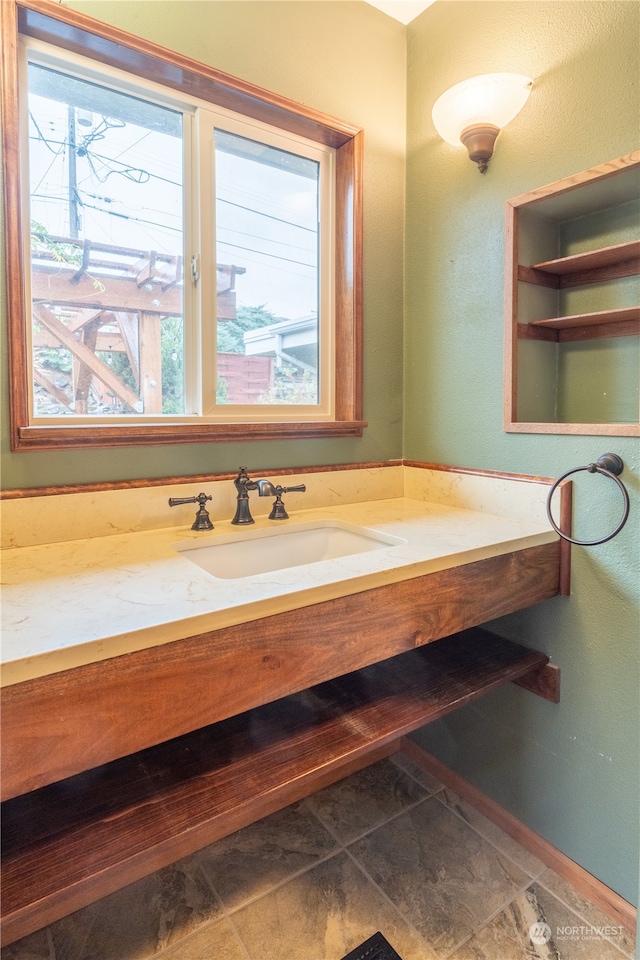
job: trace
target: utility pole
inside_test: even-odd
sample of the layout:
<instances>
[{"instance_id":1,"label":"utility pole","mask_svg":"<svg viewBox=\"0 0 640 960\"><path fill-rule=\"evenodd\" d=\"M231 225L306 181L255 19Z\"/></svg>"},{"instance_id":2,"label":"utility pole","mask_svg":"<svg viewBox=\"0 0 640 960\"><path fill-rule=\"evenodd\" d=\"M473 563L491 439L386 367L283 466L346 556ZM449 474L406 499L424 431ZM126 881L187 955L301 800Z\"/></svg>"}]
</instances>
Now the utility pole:
<instances>
[{"instance_id":1,"label":"utility pole","mask_svg":"<svg viewBox=\"0 0 640 960\"><path fill-rule=\"evenodd\" d=\"M69 234L71 238L77 239L79 235L80 220L78 210L77 178L76 161L77 157L76 130L76 117L74 105L68 105L68 137L69 145L68 168L68 193L69 215Z\"/></svg>"}]
</instances>

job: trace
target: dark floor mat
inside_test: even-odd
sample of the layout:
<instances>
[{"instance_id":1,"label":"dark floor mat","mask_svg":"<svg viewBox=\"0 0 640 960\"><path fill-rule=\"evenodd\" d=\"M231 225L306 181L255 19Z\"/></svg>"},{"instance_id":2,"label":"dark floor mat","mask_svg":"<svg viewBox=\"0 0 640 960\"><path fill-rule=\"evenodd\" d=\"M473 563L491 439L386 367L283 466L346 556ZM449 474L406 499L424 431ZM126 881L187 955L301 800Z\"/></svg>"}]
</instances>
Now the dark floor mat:
<instances>
[{"instance_id":1,"label":"dark floor mat","mask_svg":"<svg viewBox=\"0 0 640 960\"><path fill-rule=\"evenodd\" d=\"M377 933L343 957L342 960L403 960L399 955L391 946L381 933Z\"/></svg>"}]
</instances>

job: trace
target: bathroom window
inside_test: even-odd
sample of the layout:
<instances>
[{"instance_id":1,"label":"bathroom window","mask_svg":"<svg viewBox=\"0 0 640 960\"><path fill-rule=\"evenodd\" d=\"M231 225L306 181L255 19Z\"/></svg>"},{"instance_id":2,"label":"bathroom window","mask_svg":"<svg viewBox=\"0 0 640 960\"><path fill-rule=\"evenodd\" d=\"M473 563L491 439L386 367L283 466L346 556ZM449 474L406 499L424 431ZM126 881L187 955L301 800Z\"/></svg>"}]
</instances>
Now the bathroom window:
<instances>
[{"instance_id":1,"label":"bathroom window","mask_svg":"<svg viewBox=\"0 0 640 960\"><path fill-rule=\"evenodd\" d=\"M18 23L14 81L4 97L14 123L5 124L5 169L9 191L21 199L16 210L8 211L6 240L9 278L13 449L237 439L361 435L360 382L360 132L223 75L180 57L180 70L147 42L133 56L123 43L136 47L136 39L110 29L96 61L84 55L95 50L101 24L64 9L43 17L19 1L2 7L13 11Z\"/></svg>"}]
</instances>

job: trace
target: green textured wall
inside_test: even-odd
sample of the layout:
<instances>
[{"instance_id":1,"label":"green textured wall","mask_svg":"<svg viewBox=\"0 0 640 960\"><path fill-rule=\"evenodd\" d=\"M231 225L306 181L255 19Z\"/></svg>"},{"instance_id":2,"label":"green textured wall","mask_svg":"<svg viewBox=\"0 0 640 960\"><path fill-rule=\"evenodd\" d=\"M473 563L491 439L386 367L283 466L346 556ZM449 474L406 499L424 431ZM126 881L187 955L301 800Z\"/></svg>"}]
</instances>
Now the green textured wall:
<instances>
[{"instance_id":1,"label":"green textured wall","mask_svg":"<svg viewBox=\"0 0 640 960\"><path fill-rule=\"evenodd\" d=\"M547 602L493 625L500 632L549 653L562 670L562 703L552 706L516 688L506 689L421 731L419 741L628 900L635 900L638 875L638 698L640 450L635 439L505 434L502 429L503 224L504 200L638 148L640 6L632 2L437 2L408 27L408 127L405 325L405 457L551 476L593 460L608 449L620 454L627 465L623 476L632 498L632 516L622 533L608 544L591 549L573 548L572 596ZM493 71L521 72L536 80L523 112L501 134L486 176L479 175L463 152L440 141L431 123L431 105L447 87L469 76ZM577 537L596 537L620 515L613 482L583 474L577 475L575 515Z\"/></svg>"},{"instance_id":2,"label":"green textured wall","mask_svg":"<svg viewBox=\"0 0 640 960\"><path fill-rule=\"evenodd\" d=\"M405 116L405 27L364 3L248 2L221 0L129 0L83 0L65 5L365 129L364 199L365 287L364 411L370 425L362 439L238 443L116 448L106 450L11 454L7 445L6 375L3 388L2 479L4 488L230 471L242 464L258 469L282 466L376 461L402 457L402 354Z\"/></svg>"}]
</instances>

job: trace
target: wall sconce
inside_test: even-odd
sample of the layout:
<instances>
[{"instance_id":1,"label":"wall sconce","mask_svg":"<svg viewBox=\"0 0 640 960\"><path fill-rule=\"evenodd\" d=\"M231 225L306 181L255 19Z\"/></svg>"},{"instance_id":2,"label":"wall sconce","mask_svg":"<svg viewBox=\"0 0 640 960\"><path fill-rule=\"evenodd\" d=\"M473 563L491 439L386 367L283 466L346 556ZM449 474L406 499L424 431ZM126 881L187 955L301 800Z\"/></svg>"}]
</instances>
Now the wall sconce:
<instances>
[{"instance_id":1,"label":"wall sconce","mask_svg":"<svg viewBox=\"0 0 640 960\"><path fill-rule=\"evenodd\" d=\"M509 73L494 73L471 78L452 87L440 96L434 105L432 112L433 123L442 139L454 146L464 145L468 150L470 159L477 163L480 173L484 173L492 154L495 141L501 129L518 114L527 101L533 81L526 76Z\"/></svg>"}]
</instances>

